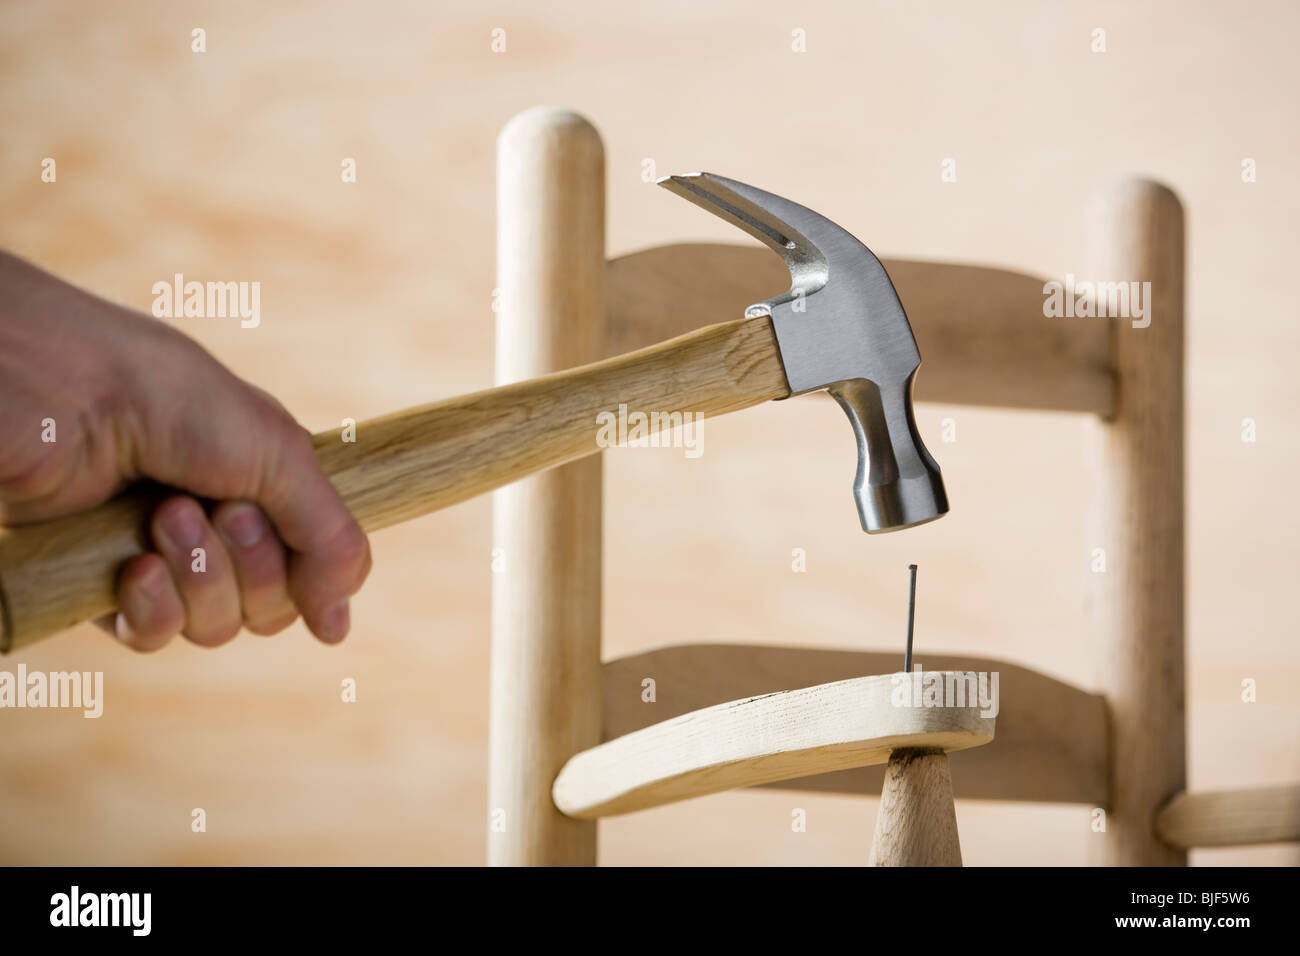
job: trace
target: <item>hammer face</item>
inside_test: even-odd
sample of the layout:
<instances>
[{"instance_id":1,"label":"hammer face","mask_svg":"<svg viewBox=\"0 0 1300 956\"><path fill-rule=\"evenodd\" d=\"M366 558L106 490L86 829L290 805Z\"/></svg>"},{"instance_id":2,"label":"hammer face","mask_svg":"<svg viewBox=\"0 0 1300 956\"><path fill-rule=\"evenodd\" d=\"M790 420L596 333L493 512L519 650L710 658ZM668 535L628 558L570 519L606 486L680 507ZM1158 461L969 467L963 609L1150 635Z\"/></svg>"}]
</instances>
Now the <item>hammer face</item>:
<instances>
[{"instance_id":1,"label":"hammer face","mask_svg":"<svg viewBox=\"0 0 1300 956\"><path fill-rule=\"evenodd\" d=\"M912 330L887 272L871 251L847 231L810 209L750 186L704 172L662 179L659 183L753 235L780 255L792 274L791 290L746 310L747 316L770 315L792 396L826 387L847 413L857 441L859 456L854 492L863 528L870 533L899 530L945 515L948 505L940 471L918 435L912 412L912 382L921 361Z\"/></svg>"},{"instance_id":2,"label":"hammer face","mask_svg":"<svg viewBox=\"0 0 1300 956\"><path fill-rule=\"evenodd\" d=\"M854 495L863 529L871 534L904 529L936 519L948 512L948 502L940 470L918 435L912 413L911 393L912 381L910 377L902 386L879 387L869 380L861 379L832 386L828 390L845 411L853 428L858 448L858 467L854 483Z\"/></svg>"},{"instance_id":3,"label":"hammer face","mask_svg":"<svg viewBox=\"0 0 1300 956\"><path fill-rule=\"evenodd\" d=\"M872 253L849 235L848 239L860 252L852 266L845 258L830 260L828 284L813 295L770 305L771 318L793 395L825 387L845 411L853 429L859 454L853 492L863 529L871 534L899 530L934 520L949 511L940 469L920 438L913 415L912 387L921 359L908 321L885 269Z\"/></svg>"}]
</instances>

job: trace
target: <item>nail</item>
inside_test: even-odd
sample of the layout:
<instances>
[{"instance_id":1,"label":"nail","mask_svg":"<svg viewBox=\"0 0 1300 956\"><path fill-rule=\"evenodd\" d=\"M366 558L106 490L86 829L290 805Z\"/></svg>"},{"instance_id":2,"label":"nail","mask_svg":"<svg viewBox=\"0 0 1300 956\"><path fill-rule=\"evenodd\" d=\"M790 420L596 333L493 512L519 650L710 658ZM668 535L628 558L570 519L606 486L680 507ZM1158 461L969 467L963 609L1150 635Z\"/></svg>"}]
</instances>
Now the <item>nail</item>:
<instances>
[{"instance_id":1,"label":"nail","mask_svg":"<svg viewBox=\"0 0 1300 956\"><path fill-rule=\"evenodd\" d=\"M350 623L349 601L345 599L333 608L327 615L322 624L322 637L330 641L340 641L348 634Z\"/></svg>"},{"instance_id":2,"label":"nail","mask_svg":"<svg viewBox=\"0 0 1300 956\"><path fill-rule=\"evenodd\" d=\"M160 521L162 533L176 551L187 552L198 545L202 537L203 531L201 515L196 504L192 502L183 501L169 506L165 509Z\"/></svg>"},{"instance_id":3,"label":"nail","mask_svg":"<svg viewBox=\"0 0 1300 956\"><path fill-rule=\"evenodd\" d=\"M114 630L116 639L125 644L129 645L134 638L134 633L128 621L124 612L119 611L116 615L114 621Z\"/></svg>"},{"instance_id":4,"label":"nail","mask_svg":"<svg viewBox=\"0 0 1300 956\"><path fill-rule=\"evenodd\" d=\"M165 567L155 562L149 566L144 575L140 577L137 583L141 592L150 599L158 599L163 593L168 574Z\"/></svg>"},{"instance_id":5,"label":"nail","mask_svg":"<svg viewBox=\"0 0 1300 956\"><path fill-rule=\"evenodd\" d=\"M227 510L223 516L223 529L228 537L238 546L245 549L252 548L265 537L266 525L258 508L251 505L238 505Z\"/></svg>"},{"instance_id":6,"label":"nail","mask_svg":"<svg viewBox=\"0 0 1300 956\"><path fill-rule=\"evenodd\" d=\"M912 656L917 570L917 564L909 564L910 580L908 615L908 624L906 644L904 672L911 673L912 669Z\"/></svg>"},{"instance_id":7,"label":"nail","mask_svg":"<svg viewBox=\"0 0 1300 956\"><path fill-rule=\"evenodd\" d=\"M149 567L144 574L123 589L122 596L123 603L115 622L115 630L119 639L128 642L134 633L129 621L148 622L158 599L162 595L167 577L167 570L155 563Z\"/></svg>"}]
</instances>

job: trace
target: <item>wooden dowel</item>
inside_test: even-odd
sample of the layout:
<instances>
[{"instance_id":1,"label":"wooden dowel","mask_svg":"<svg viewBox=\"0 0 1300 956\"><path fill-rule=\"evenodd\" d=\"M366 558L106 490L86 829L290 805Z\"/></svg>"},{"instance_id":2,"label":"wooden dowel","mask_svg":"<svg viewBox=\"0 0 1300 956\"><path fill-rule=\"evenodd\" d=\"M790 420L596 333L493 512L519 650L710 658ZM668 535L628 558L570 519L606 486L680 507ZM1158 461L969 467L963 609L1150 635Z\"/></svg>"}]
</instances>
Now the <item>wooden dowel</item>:
<instances>
[{"instance_id":1,"label":"wooden dowel","mask_svg":"<svg viewBox=\"0 0 1300 956\"><path fill-rule=\"evenodd\" d=\"M1151 181L1127 180L1097 196L1089 217L1090 277L1099 282L1150 282L1143 328L1129 318L1114 319L1114 363L1118 379L1118 404L1113 418L1095 424L1094 516L1089 550L1101 548L1104 567L1086 574L1092 587L1088 636L1098 650L1098 684L1110 708L1113 769L1112 794L1104 831L1089 842L1103 865L1186 865L1186 852L1160 841L1153 827L1158 808L1186 787L1184 637L1184 343L1183 306L1184 231L1182 206L1170 190Z\"/></svg>"},{"instance_id":2,"label":"wooden dowel","mask_svg":"<svg viewBox=\"0 0 1300 956\"><path fill-rule=\"evenodd\" d=\"M906 748L894 751L889 757L868 864L872 866L962 866L948 756L940 750Z\"/></svg>"},{"instance_id":3,"label":"wooden dowel","mask_svg":"<svg viewBox=\"0 0 1300 956\"><path fill-rule=\"evenodd\" d=\"M1239 790L1179 794L1161 809L1156 819L1156 833L1167 845L1182 848L1251 845L1300 841L1300 784Z\"/></svg>"},{"instance_id":4,"label":"wooden dowel","mask_svg":"<svg viewBox=\"0 0 1300 956\"><path fill-rule=\"evenodd\" d=\"M595 865L597 825L563 816L552 803L551 782L570 755L599 743L601 726L602 461L599 455L520 481L494 493L493 544L503 568L493 574L488 864L496 865ZM568 111L543 107L517 115L502 132L498 146L498 280L504 300L497 324L496 376L501 385L595 360L602 355L604 318L604 151L598 133L585 119ZM507 415L520 419L546 410L551 403L573 401L573 394L556 393L543 403L514 404ZM553 436L537 436L535 455L550 454ZM630 393L603 397L627 400Z\"/></svg>"}]
</instances>

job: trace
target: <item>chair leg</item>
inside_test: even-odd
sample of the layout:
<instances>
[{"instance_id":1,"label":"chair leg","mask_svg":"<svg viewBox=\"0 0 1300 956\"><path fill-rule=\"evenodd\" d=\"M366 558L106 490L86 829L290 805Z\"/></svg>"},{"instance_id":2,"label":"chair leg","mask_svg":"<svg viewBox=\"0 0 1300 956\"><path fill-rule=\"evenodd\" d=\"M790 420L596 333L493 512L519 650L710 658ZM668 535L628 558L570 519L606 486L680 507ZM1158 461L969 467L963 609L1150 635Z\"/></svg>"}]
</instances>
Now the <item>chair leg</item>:
<instances>
[{"instance_id":1,"label":"chair leg","mask_svg":"<svg viewBox=\"0 0 1300 956\"><path fill-rule=\"evenodd\" d=\"M868 866L962 866L948 756L940 750L901 749L893 752L886 768L881 801Z\"/></svg>"}]
</instances>

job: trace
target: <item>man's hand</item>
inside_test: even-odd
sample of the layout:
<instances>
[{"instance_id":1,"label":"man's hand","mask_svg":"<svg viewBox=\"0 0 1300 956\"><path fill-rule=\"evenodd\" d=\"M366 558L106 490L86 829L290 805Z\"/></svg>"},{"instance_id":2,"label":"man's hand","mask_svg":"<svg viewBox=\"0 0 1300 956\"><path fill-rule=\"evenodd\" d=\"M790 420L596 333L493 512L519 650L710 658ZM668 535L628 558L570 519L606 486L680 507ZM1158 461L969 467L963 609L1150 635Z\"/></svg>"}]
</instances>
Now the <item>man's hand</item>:
<instances>
[{"instance_id":1,"label":"man's hand","mask_svg":"<svg viewBox=\"0 0 1300 956\"><path fill-rule=\"evenodd\" d=\"M13 257L0 253L0 525L43 521L98 505L133 480L148 478L188 492L163 501L150 521L154 551L126 564L118 581L119 614L106 624L124 644L141 651L159 649L178 631L203 647L224 644L244 626L259 634L272 634L292 624L300 612L313 633L327 644L342 640L349 628L348 598L360 588L371 566L368 540L318 466L308 433L269 395L235 377L192 340L156 320L92 297ZM192 571L194 548L206 551L206 571ZM56 442L42 441L44 419L54 419ZM195 498L217 502L208 513Z\"/></svg>"}]
</instances>

